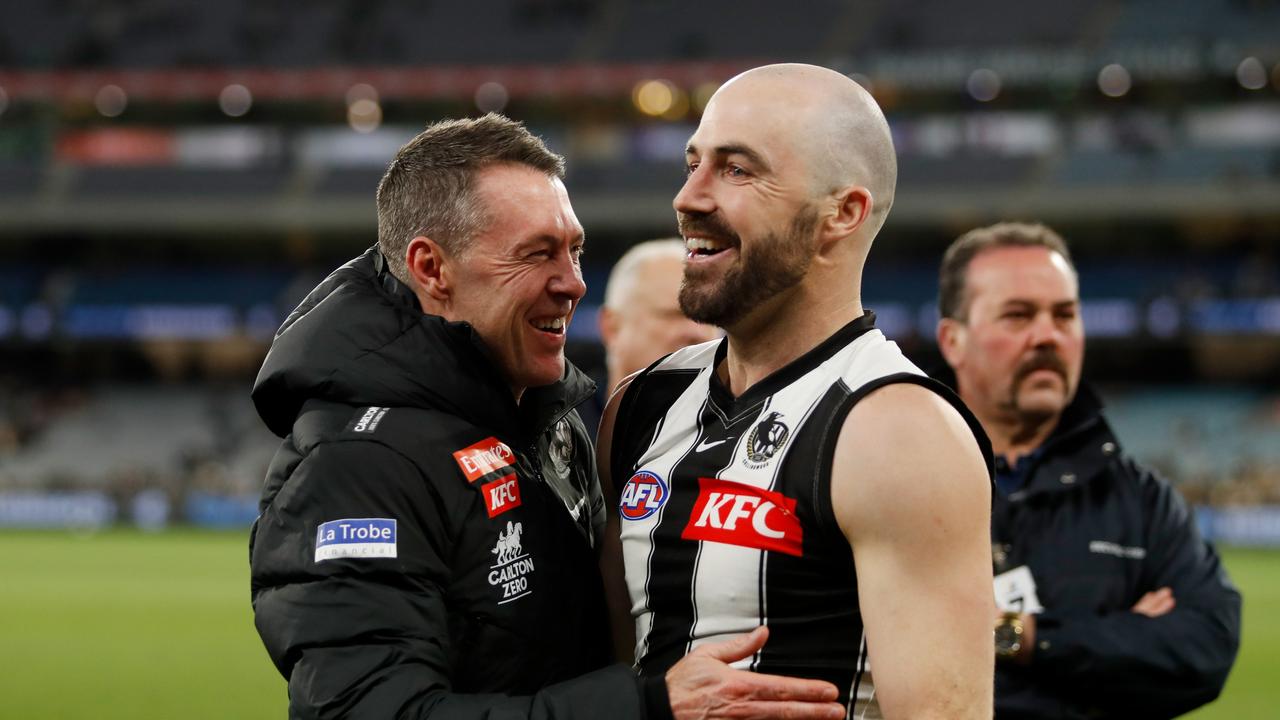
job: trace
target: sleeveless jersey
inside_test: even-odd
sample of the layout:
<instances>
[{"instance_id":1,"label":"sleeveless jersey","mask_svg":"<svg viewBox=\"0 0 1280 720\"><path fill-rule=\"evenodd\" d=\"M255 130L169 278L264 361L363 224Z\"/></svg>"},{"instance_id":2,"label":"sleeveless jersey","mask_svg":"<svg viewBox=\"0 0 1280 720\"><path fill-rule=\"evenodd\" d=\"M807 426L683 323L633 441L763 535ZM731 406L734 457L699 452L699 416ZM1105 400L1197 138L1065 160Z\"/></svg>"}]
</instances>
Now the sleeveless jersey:
<instances>
[{"instance_id":1,"label":"sleeveless jersey","mask_svg":"<svg viewBox=\"0 0 1280 720\"><path fill-rule=\"evenodd\" d=\"M836 522L830 499L831 471L837 437L851 408L869 392L892 383L916 383L932 389L953 403L976 429L976 421L948 389L927 377L874 327L874 314L868 313L734 399L715 374L727 351L727 338L686 348L661 360L632 381L621 403L614 431L612 477L622 484L620 510L627 583L636 625L636 665L643 675L659 675L696 646L767 625L771 635L763 650L734 666L761 672L828 680L837 686L852 718L879 718L859 607L852 550Z\"/></svg>"}]
</instances>

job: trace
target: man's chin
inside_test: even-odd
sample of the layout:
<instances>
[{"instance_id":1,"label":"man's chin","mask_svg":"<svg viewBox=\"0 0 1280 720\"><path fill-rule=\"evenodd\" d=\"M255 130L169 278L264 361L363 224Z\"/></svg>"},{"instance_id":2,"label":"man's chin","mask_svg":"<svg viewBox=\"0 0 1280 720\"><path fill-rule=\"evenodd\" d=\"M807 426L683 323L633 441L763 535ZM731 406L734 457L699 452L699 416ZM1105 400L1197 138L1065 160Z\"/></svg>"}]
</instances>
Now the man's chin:
<instances>
[{"instance_id":1,"label":"man's chin","mask_svg":"<svg viewBox=\"0 0 1280 720\"><path fill-rule=\"evenodd\" d=\"M1064 393L1058 390L1051 390L1045 389L1021 393L1015 400L1014 406L1018 414L1028 420L1035 422L1042 422L1060 415L1067 405L1067 399Z\"/></svg>"}]
</instances>

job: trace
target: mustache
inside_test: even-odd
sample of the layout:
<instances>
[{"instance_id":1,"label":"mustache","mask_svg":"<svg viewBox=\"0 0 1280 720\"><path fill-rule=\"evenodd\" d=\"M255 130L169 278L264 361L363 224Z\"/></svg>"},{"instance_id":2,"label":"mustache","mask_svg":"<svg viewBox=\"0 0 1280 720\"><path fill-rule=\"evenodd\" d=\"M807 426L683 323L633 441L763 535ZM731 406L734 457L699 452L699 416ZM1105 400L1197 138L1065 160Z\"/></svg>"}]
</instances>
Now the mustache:
<instances>
[{"instance_id":1,"label":"mustache","mask_svg":"<svg viewBox=\"0 0 1280 720\"><path fill-rule=\"evenodd\" d=\"M1056 352L1050 349L1041 349L1035 351L1033 355L1018 367L1014 375L1014 386L1018 385L1029 375L1040 370L1049 370L1056 373L1066 382L1068 373L1065 363Z\"/></svg>"},{"instance_id":2,"label":"mustache","mask_svg":"<svg viewBox=\"0 0 1280 720\"><path fill-rule=\"evenodd\" d=\"M735 244L739 244L739 237L716 211L711 213L693 213L677 212L678 227L682 237L704 237L731 241Z\"/></svg>"}]
</instances>

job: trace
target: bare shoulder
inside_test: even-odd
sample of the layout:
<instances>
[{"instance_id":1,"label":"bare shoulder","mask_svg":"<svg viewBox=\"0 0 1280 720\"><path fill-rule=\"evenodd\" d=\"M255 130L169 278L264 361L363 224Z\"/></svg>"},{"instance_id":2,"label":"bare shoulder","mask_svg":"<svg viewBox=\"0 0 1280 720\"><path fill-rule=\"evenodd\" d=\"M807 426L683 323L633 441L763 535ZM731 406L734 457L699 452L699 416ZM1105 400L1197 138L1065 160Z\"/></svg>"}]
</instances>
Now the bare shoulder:
<instances>
[{"instance_id":1,"label":"bare shoulder","mask_svg":"<svg viewBox=\"0 0 1280 720\"><path fill-rule=\"evenodd\" d=\"M613 432L615 425L619 407L626 392L630 385L643 371L639 371L622 379L615 388L604 408L596 435L597 471L606 499L616 504L617 498L610 470L611 466Z\"/></svg>"},{"instance_id":2,"label":"bare shoulder","mask_svg":"<svg viewBox=\"0 0 1280 720\"><path fill-rule=\"evenodd\" d=\"M986 464L975 435L958 410L936 392L914 383L896 383L877 389L857 403L846 418L840 432L833 461L831 492L837 518L847 534L851 527L873 528L883 522L905 521L954 509L989 507L990 489Z\"/></svg>"}]
</instances>

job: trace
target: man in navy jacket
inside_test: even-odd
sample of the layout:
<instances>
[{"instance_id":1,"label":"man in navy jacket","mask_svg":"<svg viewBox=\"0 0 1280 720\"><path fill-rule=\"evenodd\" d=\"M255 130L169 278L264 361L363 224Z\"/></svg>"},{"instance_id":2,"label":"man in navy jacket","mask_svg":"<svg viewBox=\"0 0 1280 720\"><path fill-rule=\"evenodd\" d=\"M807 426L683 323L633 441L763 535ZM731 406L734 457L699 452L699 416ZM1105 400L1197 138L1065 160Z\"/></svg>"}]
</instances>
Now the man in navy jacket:
<instances>
[{"instance_id":1,"label":"man in navy jacket","mask_svg":"<svg viewBox=\"0 0 1280 720\"><path fill-rule=\"evenodd\" d=\"M1188 506L1171 486L1125 454L1102 414L1101 401L1080 380L1084 343L1076 272L1063 239L1045 226L1004 223L967 232L946 251L940 275L939 349L955 374L955 388L984 425L998 457L992 533L996 596L996 715L1000 718L1173 717L1215 699L1221 691L1238 649L1241 600L1211 547L1200 536Z\"/></svg>"}]
</instances>

